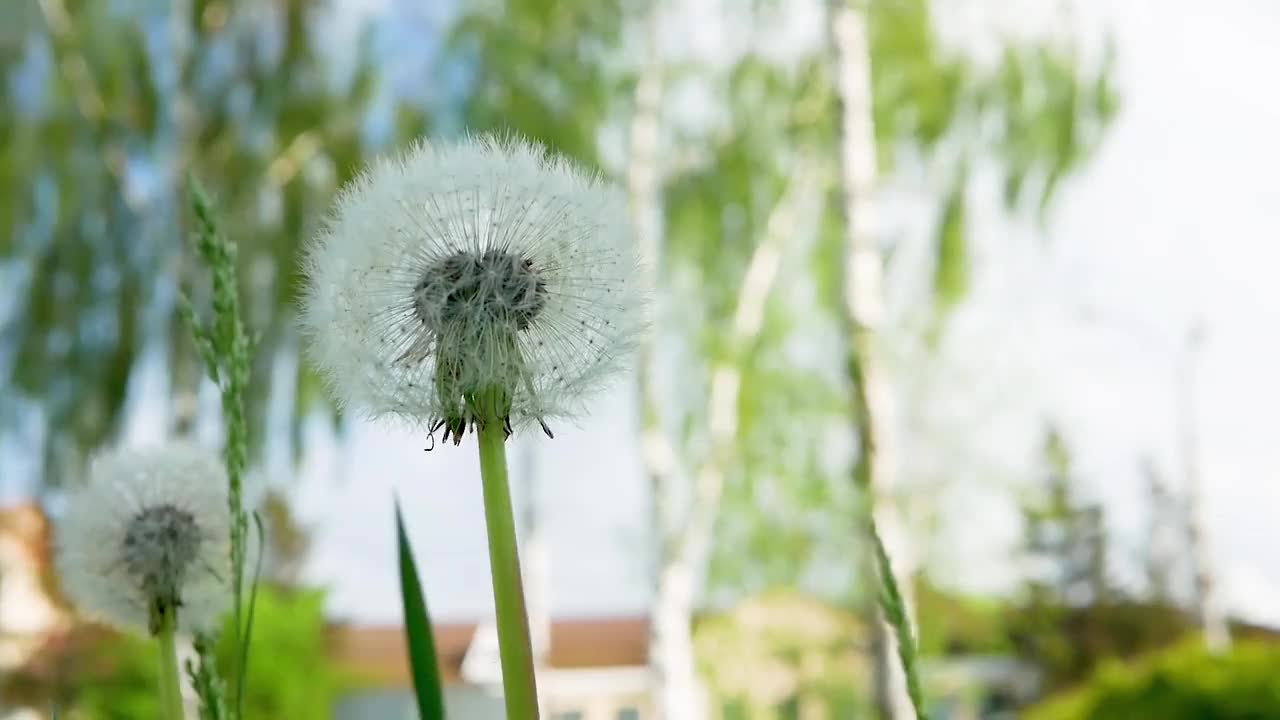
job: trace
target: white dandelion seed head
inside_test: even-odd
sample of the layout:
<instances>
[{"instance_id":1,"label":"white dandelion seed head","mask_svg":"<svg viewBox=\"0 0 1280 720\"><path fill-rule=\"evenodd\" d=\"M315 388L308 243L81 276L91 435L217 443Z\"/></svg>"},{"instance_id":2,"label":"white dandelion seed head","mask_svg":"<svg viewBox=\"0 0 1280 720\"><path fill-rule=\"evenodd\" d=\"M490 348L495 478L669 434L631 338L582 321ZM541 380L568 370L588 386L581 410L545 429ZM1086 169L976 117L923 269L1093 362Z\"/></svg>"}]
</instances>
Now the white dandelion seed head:
<instances>
[{"instance_id":1,"label":"white dandelion seed head","mask_svg":"<svg viewBox=\"0 0 1280 720\"><path fill-rule=\"evenodd\" d=\"M92 462L89 484L72 491L57 531L57 566L64 590L82 613L120 628L148 630L156 603L175 606L179 627L187 631L213 630L230 605L230 517L226 473L216 455L192 445L176 444L142 451L118 450L102 454Z\"/></svg>"},{"instance_id":2,"label":"white dandelion seed head","mask_svg":"<svg viewBox=\"0 0 1280 720\"><path fill-rule=\"evenodd\" d=\"M397 416L431 424L468 422L467 397L488 389L499 389L510 403L509 422L517 428L533 421L571 416L624 365L641 329L642 296L636 278L637 261L622 192L526 141L468 137L455 143L418 143L400 157L379 160L341 192L327 225L307 248L302 319L312 361L327 380L341 405L375 416Z\"/></svg>"}]
</instances>

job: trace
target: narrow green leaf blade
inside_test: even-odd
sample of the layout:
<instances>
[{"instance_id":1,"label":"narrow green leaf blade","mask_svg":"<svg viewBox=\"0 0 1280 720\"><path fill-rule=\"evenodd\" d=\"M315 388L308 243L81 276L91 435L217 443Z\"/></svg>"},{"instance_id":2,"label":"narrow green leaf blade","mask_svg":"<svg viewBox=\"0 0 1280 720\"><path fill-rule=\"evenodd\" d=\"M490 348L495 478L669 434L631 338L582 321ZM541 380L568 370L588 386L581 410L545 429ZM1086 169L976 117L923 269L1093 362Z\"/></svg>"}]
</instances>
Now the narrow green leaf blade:
<instances>
[{"instance_id":1,"label":"narrow green leaf blade","mask_svg":"<svg viewBox=\"0 0 1280 720\"><path fill-rule=\"evenodd\" d=\"M938 225L935 249L934 290L938 312L942 315L947 315L963 300L969 291L970 271L970 252L967 234L966 184L962 177L949 191Z\"/></svg>"},{"instance_id":2,"label":"narrow green leaf blade","mask_svg":"<svg viewBox=\"0 0 1280 720\"><path fill-rule=\"evenodd\" d=\"M432 629L421 584L403 522L398 498L395 505L399 569L407 646L420 720L441 720L445 717L442 685L440 679Z\"/></svg>"},{"instance_id":3,"label":"narrow green leaf blade","mask_svg":"<svg viewBox=\"0 0 1280 720\"><path fill-rule=\"evenodd\" d=\"M261 515L255 510L252 516L254 521L258 540L258 551L248 605L246 622L241 639L239 661L238 676L236 688L236 707L240 717L244 716L244 701L245 689L249 659L249 650L253 631L257 592L260 584L263 560L265 554L266 542L264 528Z\"/></svg>"}]
</instances>

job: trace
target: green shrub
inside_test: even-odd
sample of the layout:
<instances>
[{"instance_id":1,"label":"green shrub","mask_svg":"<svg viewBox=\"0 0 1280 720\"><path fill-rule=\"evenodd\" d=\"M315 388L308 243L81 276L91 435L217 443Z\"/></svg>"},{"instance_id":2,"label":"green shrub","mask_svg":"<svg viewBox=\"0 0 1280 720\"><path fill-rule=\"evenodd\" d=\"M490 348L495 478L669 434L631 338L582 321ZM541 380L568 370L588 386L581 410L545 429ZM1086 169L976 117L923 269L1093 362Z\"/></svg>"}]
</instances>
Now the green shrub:
<instances>
[{"instance_id":1,"label":"green shrub","mask_svg":"<svg viewBox=\"0 0 1280 720\"><path fill-rule=\"evenodd\" d=\"M1129 720L1147 718L1163 720L1259 720L1280 718L1280 646L1253 642L1237 644L1229 653L1219 656L1208 654L1199 641L1190 641L1133 663L1110 662L1105 664L1080 688L1042 703L1025 713L1026 720Z\"/></svg>"},{"instance_id":2,"label":"green shrub","mask_svg":"<svg viewBox=\"0 0 1280 720\"><path fill-rule=\"evenodd\" d=\"M331 662L327 646L323 592L308 590L282 590L264 587L258 593L245 699L246 718L287 718L291 720L330 720L338 694L350 685ZM156 692L158 657L154 641L147 638L119 634L88 626L76 632L74 642L67 642L57 657L51 657L40 677L17 678L15 683L29 691L19 696L24 704L47 707L52 702L68 720L133 720L159 716ZM218 654L220 670L234 697L234 654L229 627L222 634Z\"/></svg>"},{"instance_id":3,"label":"green shrub","mask_svg":"<svg viewBox=\"0 0 1280 720\"><path fill-rule=\"evenodd\" d=\"M330 720L338 695L347 684L332 662L327 643L323 593L315 590L272 590L264 587L258 592L248 666L248 681L245 698L245 718L287 718L291 720ZM218 652L219 669L229 686L228 699L235 697L232 670L235 666L232 643L224 641L232 637L229 627L222 634Z\"/></svg>"}]
</instances>

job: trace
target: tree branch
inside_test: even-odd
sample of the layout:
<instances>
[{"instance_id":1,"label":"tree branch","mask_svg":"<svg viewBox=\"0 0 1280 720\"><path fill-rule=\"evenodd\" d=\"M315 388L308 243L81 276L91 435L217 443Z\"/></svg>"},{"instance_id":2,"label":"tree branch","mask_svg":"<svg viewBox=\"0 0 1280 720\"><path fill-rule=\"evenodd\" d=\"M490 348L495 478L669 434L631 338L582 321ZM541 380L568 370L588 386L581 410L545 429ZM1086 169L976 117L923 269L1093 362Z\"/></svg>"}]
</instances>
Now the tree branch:
<instances>
[{"instance_id":1,"label":"tree branch","mask_svg":"<svg viewBox=\"0 0 1280 720\"><path fill-rule=\"evenodd\" d=\"M791 181L767 218L763 236L751 255L736 301L733 323L727 349L713 364L711 372L711 389L708 404L709 450L696 475L691 504L676 551L681 560L701 569L708 555L724 488L725 478L736 451L742 369L746 354L759 338L763 328L764 311L774 288L788 240L793 237L797 219L805 209L811 211L821 195L819 172L815 159L804 157L791 175Z\"/></svg>"}]
</instances>

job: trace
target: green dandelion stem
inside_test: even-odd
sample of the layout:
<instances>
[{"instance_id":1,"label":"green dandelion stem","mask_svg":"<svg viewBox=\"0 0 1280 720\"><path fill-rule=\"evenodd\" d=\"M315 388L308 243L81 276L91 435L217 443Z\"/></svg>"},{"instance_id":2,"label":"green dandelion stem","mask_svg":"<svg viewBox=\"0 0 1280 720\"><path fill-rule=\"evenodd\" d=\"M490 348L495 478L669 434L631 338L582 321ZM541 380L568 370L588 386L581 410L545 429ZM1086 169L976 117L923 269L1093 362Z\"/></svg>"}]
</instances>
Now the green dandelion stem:
<instances>
[{"instance_id":1,"label":"green dandelion stem","mask_svg":"<svg viewBox=\"0 0 1280 720\"><path fill-rule=\"evenodd\" d=\"M176 612L173 607L156 610L154 618L160 663L160 698L162 706L162 719L167 720L183 720L185 716L181 692L181 686L175 639L176 629Z\"/></svg>"},{"instance_id":2,"label":"green dandelion stem","mask_svg":"<svg viewBox=\"0 0 1280 720\"><path fill-rule=\"evenodd\" d=\"M506 394L498 389L479 394L476 404L480 420L478 428L481 471L500 655L507 717L513 720L528 720L538 718L538 703L529 626L522 585L505 451L505 404Z\"/></svg>"}]
</instances>

